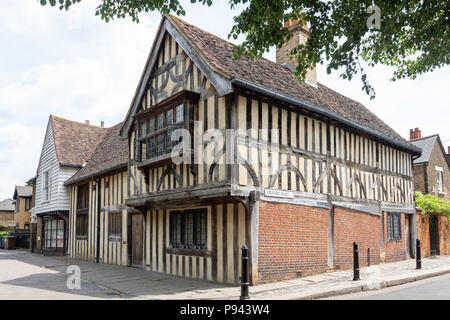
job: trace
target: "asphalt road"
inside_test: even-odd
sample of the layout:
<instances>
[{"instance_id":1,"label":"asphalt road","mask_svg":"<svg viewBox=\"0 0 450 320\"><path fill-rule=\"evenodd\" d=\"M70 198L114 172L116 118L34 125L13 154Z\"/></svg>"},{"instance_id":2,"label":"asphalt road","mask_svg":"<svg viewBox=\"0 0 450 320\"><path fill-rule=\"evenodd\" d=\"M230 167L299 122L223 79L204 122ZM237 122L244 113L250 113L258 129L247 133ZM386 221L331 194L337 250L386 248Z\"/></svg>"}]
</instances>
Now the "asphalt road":
<instances>
[{"instance_id":1,"label":"asphalt road","mask_svg":"<svg viewBox=\"0 0 450 320\"><path fill-rule=\"evenodd\" d=\"M431 278L402 285L374 291L369 291L337 297L329 298L329 300L405 300L450 300L450 274Z\"/></svg>"}]
</instances>

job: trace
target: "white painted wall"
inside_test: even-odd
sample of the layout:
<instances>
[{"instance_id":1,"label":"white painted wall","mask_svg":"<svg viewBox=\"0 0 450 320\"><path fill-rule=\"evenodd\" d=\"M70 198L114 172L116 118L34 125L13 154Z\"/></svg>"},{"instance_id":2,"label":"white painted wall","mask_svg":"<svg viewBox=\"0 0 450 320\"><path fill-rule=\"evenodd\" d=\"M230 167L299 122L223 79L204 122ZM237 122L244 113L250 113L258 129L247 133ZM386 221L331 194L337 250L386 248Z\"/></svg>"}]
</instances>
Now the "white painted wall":
<instances>
[{"instance_id":1,"label":"white painted wall","mask_svg":"<svg viewBox=\"0 0 450 320\"><path fill-rule=\"evenodd\" d=\"M64 182L80 169L74 168L60 167L57 159L51 122L51 118L49 120L37 171L36 186L36 193L34 215L36 214L60 210L69 210L70 202L69 188L64 186ZM48 202L43 199L43 179L45 171L49 171L50 175L50 198Z\"/></svg>"}]
</instances>

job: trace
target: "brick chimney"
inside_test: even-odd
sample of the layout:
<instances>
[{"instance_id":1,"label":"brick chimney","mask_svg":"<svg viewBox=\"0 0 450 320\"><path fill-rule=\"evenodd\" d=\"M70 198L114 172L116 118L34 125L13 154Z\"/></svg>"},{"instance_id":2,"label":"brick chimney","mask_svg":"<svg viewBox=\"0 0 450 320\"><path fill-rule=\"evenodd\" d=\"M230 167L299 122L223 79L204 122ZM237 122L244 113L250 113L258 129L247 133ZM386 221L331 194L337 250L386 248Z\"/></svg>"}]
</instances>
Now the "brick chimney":
<instances>
[{"instance_id":1,"label":"brick chimney","mask_svg":"<svg viewBox=\"0 0 450 320\"><path fill-rule=\"evenodd\" d=\"M299 20L290 20L284 24L284 27L293 33L293 37L289 40L283 44L282 48L276 48L276 63L282 65L287 66L291 69L295 69L297 65L296 61L289 58L289 52L300 44L306 43L309 35L309 30L304 22L300 25ZM316 87L317 85L317 74L315 66L314 68L307 71L305 78L305 82L312 85Z\"/></svg>"},{"instance_id":2,"label":"brick chimney","mask_svg":"<svg viewBox=\"0 0 450 320\"><path fill-rule=\"evenodd\" d=\"M421 138L421 130L420 132L419 128L413 128L415 129L410 129L410 140Z\"/></svg>"},{"instance_id":3,"label":"brick chimney","mask_svg":"<svg viewBox=\"0 0 450 320\"><path fill-rule=\"evenodd\" d=\"M448 150L447 154L450 155L450 146L448 146Z\"/></svg>"}]
</instances>

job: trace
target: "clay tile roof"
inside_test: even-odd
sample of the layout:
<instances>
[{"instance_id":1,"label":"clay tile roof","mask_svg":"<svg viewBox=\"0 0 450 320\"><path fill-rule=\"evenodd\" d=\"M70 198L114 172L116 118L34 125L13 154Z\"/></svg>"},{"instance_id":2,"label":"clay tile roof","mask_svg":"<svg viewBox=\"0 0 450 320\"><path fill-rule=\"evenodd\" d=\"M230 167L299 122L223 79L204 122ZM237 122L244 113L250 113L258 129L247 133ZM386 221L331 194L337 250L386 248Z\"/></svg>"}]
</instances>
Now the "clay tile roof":
<instances>
[{"instance_id":1,"label":"clay tile roof","mask_svg":"<svg viewBox=\"0 0 450 320\"><path fill-rule=\"evenodd\" d=\"M254 60L244 55L237 59L233 59L233 44L182 20L172 15L165 15L194 47L200 55L211 68L228 79L238 78L267 89L307 103L324 110L329 111L399 142L410 147L414 147L374 114L360 103L349 98L319 83L317 84L317 88L305 83L300 83L295 75L286 68L269 60L262 58Z\"/></svg>"},{"instance_id":2,"label":"clay tile roof","mask_svg":"<svg viewBox=\"0 0 450 320\"><path fill-rule=\"evenodd\" d=\"M64 119L53 115L50 115L51 119L57 158L61 166L62 165L82 166L91 156L99 142L107 131L107 128L105 128Z\"/></svg>"},{"instance_id":3,"label":"clay tile roof","mask_svg":"<svg viewBox=\"0 0 450 320\"><path fill-rule=\"evenodd\" d=\"M120 168L126 167L128 159L128 139L121 140L119 134L122 123L120 123L108 129L108 132L105 134L93 153L92 157L88 159L86 165L65 182L66 185L72 184L82 180Z\"/></svg>"},{"instance_id":4,"label":"clay tile roof","mask_svg":"<svg viewBox=\"0 0 450 320\"><path fill-rule=\"evenodd\" d=\"M15 199L18 197L16 196L25 197L31 197L32 195L32 190L33 190L31 186L15 186L15 190L14 192L13 199Z\"/></svg>"},{"instance_id":5,"label":"clay tile roof","mask_svg":"<svg viewBox=\"0 0 450 320\"><path fill-rule=\"evenodd\" d=\"M13 211L15 210L14 201L11 199L6 199L2 201L0 201L0 211Z\"/></svg>"}]
</instances>

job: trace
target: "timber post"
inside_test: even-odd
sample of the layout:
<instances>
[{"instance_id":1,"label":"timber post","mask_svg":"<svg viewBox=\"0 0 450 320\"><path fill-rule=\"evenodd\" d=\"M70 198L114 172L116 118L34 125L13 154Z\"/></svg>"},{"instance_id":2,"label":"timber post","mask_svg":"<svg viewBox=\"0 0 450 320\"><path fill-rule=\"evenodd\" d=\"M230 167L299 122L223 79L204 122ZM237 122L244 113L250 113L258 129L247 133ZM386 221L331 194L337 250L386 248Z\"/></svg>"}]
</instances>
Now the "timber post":
<instances>
[{"instance_id":1,"label":"timber post","mask_svg":"<svg viewBox=\"0 0 450 320\"><path fill-rule=\"evenodd\" d=\"M353 249L354 267L354 275L353 280L355 281L360 280L360 276L359 259L359 254L358 245L355 241L353 244Z\"/></svg>"},{"instance_id":2,"label":"timber post","mask_svg":"<svg viewBox=\"0 0 450 320\"><path fill-rule=\"evenodd\" d=\"M368 248L367 251L367 265L370 266L370 248Z\"/></svg>"},{"instance_id":3,"label":"timber post","mask_svg":"<svg viewBox=\"0 0 450 320\"><path fill-rule=\"evenodd\" d=\"M241 249L242 250L242 254L241 261L242 259L241 284L241 293L240 300L244 300L249 299L249 282L248 261L248 247L244 244Z\"/></svg>"}]
</instances>

